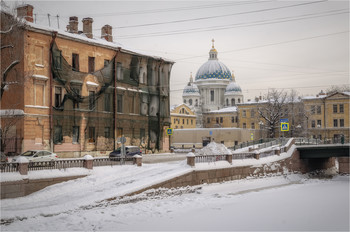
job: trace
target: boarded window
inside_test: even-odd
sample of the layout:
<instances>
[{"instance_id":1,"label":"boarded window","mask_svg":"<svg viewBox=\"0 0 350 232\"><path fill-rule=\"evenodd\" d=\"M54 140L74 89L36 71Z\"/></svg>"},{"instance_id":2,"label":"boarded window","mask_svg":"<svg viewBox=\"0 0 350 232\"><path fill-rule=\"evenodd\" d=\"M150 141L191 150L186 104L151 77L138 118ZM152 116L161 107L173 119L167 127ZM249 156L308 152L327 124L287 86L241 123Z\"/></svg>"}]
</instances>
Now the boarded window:
<instances>
[{"instance_id":1,"label":"boarded window","mask_svg":"<svg viewBox=\"0 0 350 232\"><path fill-rule=\"evenodd\" d=\"M35 96L35 105L43 106L44 104L44 85L42 84L35 84L34 92Z\"/></svg>"},{"instance_id":2,"label":"boarded window","mask_svg":"<svg viewBox=\"0 0 350 232\"><path fill-rule=\"evenodd\" d=\"M43 58L43 47L41 46L35 46L35 64L44 65Z\"/></svg>"}]
</instances>

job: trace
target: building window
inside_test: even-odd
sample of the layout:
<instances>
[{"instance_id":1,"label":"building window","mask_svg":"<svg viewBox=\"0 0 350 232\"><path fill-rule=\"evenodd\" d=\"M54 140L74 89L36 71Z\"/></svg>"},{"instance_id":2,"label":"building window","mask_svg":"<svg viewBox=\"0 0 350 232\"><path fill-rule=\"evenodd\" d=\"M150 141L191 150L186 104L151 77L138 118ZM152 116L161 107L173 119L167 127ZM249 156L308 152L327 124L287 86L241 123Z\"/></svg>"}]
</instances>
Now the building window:
<instances>
[{"instance_id":1,"label":"building window","mask_svg":"<svg viewBox=\"0 0 350 232\"><path fill-rule=\"evenodd\" d=\"M189 125L189 119L187 119L187 125Z\"/></svg>"},{"instance_id":2,"label":"building window","mask_svg":"<svg viewBox=\"0 0 350 232\"><path fill-rule=\"evenodd\" d=\"M110 138L111 137L110 132L110 130L111 132L110 127L105 127L104 130L104 137L106 138Z\"/></svg>"},{"instance_id":3,"label":"building window","mask_svg":"<svg viewBox=\"0 0 350 232\"><path fill-rule=\"evenodd\" d=\"M231 106L235 106L235 99L233 99L235 98L231 99Z\"/></svg>"},{"instance_id":4,"label":"building window","mask_svg":"<svg viewBox=\"0 0 350 232\"><path fill-rule=\"evenodd\" d=\"M220 117L220 123L223 123L223 117Z\"/></svg>"},{"instance_id":5,"label":"building window","mask_svg":"<svg viewBox=\"0 0 350 232\"><path fill-rule=\"evenodd\" d=\"M107 93L105 93L104 96L104 110L108 112L112 111L111 110L111 94Z\"/></svg>"},{"instance_id":6,"label":"building window","mask_svg":"<svg viewBox=\"0 0 350 232\"><path fill-rule=\"evenodd\" d=\"M198 104L198 99L196 99L195 101L195 105L197 108Z\"/></svg>"},{"instance_id":7,"label":"building window","mask_svg":"<svg viewBox=\"0 0 350 232\"><path fill-rule=\"evenodd\" d=\"M94 110L95 108L95 92L93 91L89 91L89 110Z\"/></svg>"},{"instance_id":8,"label":"building window","mask_svg":"<svg viewBox=\"0 0 350 232\"><path fill-rule=\"evenodd\" d=\"M176 119L174 119L174 125L176 123Z\"/></svg>"},{"instance_id":9,"label":"building window","mask_svg":"<svg viewBox=\"0 0 350 232\"><path fill-rule=\"evenodd\" d=\"M234 117L231 117L231 122L234 123Z\"/></svg>"},{"instance_id":10,"label":"building window","mask_svg":"<svg viewBox=\"0 0 350 232\"><path fill-rule=\"evenodd\" d=\"M322 126L321 120L317 120L317 126L320 127Z\"/></svg>"},{"instance_id":11,"label":"building window","mask_svg":"<svg viewBox=\"0 0 350 232\"><path fill-rule=\"evenodd\" d=\"M321 106L319 106L321 105L317 106L317 114L321 114Z\"/></svg>"},{"instance_id":12,"label":"building window","mask_svg":"<svg viewBox=\"0 0 350 232\"><path fill-rule=\"evenodd\" d=\"M61 106L62 92L62 88L60 87L55 87L55 107L59 107Z\"/></svg>"},{"instance_id":13,"label":"building window","mask_svg":"<svg viewBox=\"0 0 350 232\"><path fill-rule=\"evenodd\" d=\"M108 66L108 65L110 61L106 59L104 61L104 67Z\"/></svg>"},{"instance_id":14,"label":"building window","mask_svg":"<svg viewBox=\"0 0 350 232\"><path fill-rule=\"evenodd\" d=\"M123 103L122 99L123 101L123 96L120 94L118 94L117 97L117 112L118 112L122 113L123 111L123 104L121 103Z\"/></svg>"},{"instance_id":15,"label":"building window","mask_svg":"<svg viewBox=\"0 0 350 232\"><path fill-rule=\"evenodd\" d=\"M60 70L62 69L62 60L61 51L58 51L58 53L55 52L54 61L54 65L55 69Z\"/></svg>"},{"instance_id":16,"label":"building window","mask_svg":"<svg viewBox=\"0 0 350 232\"><path fill-rule=\"evenodd\" d=\"M55 144L59 144L62 143L63 139L62 130L62 126L58 125L59 126L55 126L54 129L54 137L53 139Z\"/></svg>"},{"instance_id":17,"label":"building window","mask_svg":"<svg viewBox=\"0 0 350 232\"><path fill-rule=\"evenodd\" d=\"M226 99L226 106L229 106L229 101L230 100Z\"/></svg>"},{"instance_id":18,"label":"building window","mask_svg":"<svg viewBox=\"0 0 350 232\"><path fill-rule=\"evenodd\" d=\"M255 123L251 123L251 129L255 129Z\"/></svg>"},{"instance_id":19,"label":"building window","mask_svg":"<svg viewBox=\"0 0 350 232\"><path fill-rule=\"evenodd\" d=\"M117 70L117 80L122 80L123 78L122 67L122 63L118 62L117 65L116 70L117 68L116 72Z\"/></svg>"},{"instance_id":20,"label":"building window","mask_svg":"<svg viewBox=\"0 0 350 232\"><path fill-rule=\"evenodd\" d=\"M243 123L243 128L246 128L246 123Z\"/></svg>"},{"instance_id":21,"label":"building window","mask_svg":"<svg viewBox=\"0 0 350 232\"><path fill-rule=\"evenodd\" d=\"M95 70L95 57L88 57L88 71L89 73L93 73Z\"/></svg>"},{"instance_id":22,"label":"building window","mask_svg":"<svg viewBox=\"0 0 350 232\"><path fill-rule=\"evenodd\" d=\"M79 101L76 100L79 98L80 98L80 88L78 87L72 87L71 89L75 97L73 100L73 109L79 109Z\"/></svg>"},{"instance_id":23,"label":"building window","mask_svg":"<svg viewBox=\"0 0 350 232\"><path fill-rule=\"evenodd\" d=\"M185 119L182 119L182 123L184 126L185 122Z\"/></svg>"},{"instance_id":24,"label":"building window","mask_svg":"<svg viewBox=\"0 0 350 232\"><path fill-rule=\"evenodd\" d=\"M344 113L344 106L345 105L341 104L339 106L339 113Z\"/></svg>"},{"instance_id":25,"label":"building window","mask_svg":"<svg viewBox=\"0 0 350 232\"><path fill-rule=\"evenodd\" d=\"M336 104L334 104L333 107L333 113L337 113L338 112L338 108Z\"/></svg>"},{"instance_id":26,"label":"building window","mask_svg":"<svg viewBox=\"0 0 350 232\"><path fill-rule=\"evenodd\" d=\"M77 54L73 53L72 56L72 70L75 71L79 71L79 54Z\"/></svg>"},{"instance_id":27,"label":"building window","mask_svg":"<svg viewBox=\"0 0 350 232\"><path fill-rule=\"evenodd\" d=\"M238 123L239 122L238 117L237 115L235 118L236 123Z\"/></svg>"},{"instance_id":28,"label":"building window","mask_svg":"<svg viewBox=\"0 0 350 232\"><path fill-rule=\"evenodd\" d=\"M214 90L211 90L210 93L211 102L214 102Z\"/></svg>"},{"instance_id":29,"label":"building window","mask_svg":"<svg viewBox=\"0 0 350 232\"><path fill-rule=\"evenodd\" d=\"M186 104L186 99L184 99L184 103Z\"/></svg>"},{"instance_id":30,"label":"building window","mask_svg":"<svg viewBox=\"0 0 350 232\"><path fill-rule=\"evenodd\" d=\"M192 105L192 99L189 99L189 105Z\"/></svg>"},{"instance_id":31,"label":"building window","mask_svg":"<svg viewBox=\"0 0 350 232\"><path fill-rule=\"evenodd\" d=\"M238 99L238 103L242 102L241 101L239 97Z\"/></svg>"},{"instance_id":32,"label":"building window","mask_svg":"<svg viewBox=\"0 0 350 232\"><path fill-rule=\"evenodd\" d=\"M207 119L207 123L211 123L209 122L211 121L209 117Z\"/></svg>"},{"instance_id":33,"label":"building window","mask_svg":"<svg viewBox=\"0 0 350 232\"><path fill-rule=\"evenodd\" d=\"M315 126L315 120L312 120L311 123L311 127L314 128L315 128L316 124Z\"/></svg>"},{"instance_id":34,"label":"building window","mask_svg":"<svg viewBox=\"0 0 350 232\"><path fill-rule=\"evenodd\" d=\"M80 132L79 130L79 126L73 126L73 130L72 141L74 143L79 143L79 136Z\"/></svg>"},{"instance_id":35,"label":"building window","mask_svg":"<svg viewBox=\"0 0 350 232\"><path fill-rule=\"evenodd\" d=\"M217 116L216 118L216 122L218 125L219 121L219 118Z\"/></svg>"},{"instance_id":36,"label":"building window","mask_svg":"<svg viewBox=\"0 0 350 232\"><path fill-rule=\"evenodd\" d=\"M245 119L246 115L246 110L243 110L242 113L242 117L244 117Z\"/></svg>"},{"instance_id":37,"label":"building window","mask_svg":"<svg viewBox=\"0 0 350 232\"><path fill-rule=\"evenodd\" d=\"M311 114L315 114L315 105L312 105L311 108Z\"/></svg>"},{"instance_id":38,"label":"building window","mask_svg":"<svg viewBox=\"0 0 350 232\"><path fill-rule=\"evenodd\" d=\"M339 127L344 127L344 119L340 119L339 122Z\"/></svg>"},{"instance_id":39,"label":"building window","mask_svg":"<svg viewBox=\"0 0 350 232\"><path fill-rule=\"evenodd\" d=\"M191 125L193 125L193 120L191 118Z\"/></svg>"},{"instance_id":40,"label":"building window","mask_svg":"<svg viewBox=\"0 0 350 232\"><path fill-rule=\"evenodd\" d=\"M333 120L333 125L334 127L338 127L338 120L336 119Z\"/></svg>"},{"instance_id":41,"label":"building window","mask_svg":"<svg viewBox=\"0 0 350 232\"><path fill-rule=\"evenodd\" d=\"M89 142L95 142L95 127L89 127L89 135L88 133Z\"/></svg>"},{"instance_id":42,"label":"building window","mask_svg":"<svg viewBox=\"0 0 350 232\"><path fill-rule=\"evenodd\" d=\"M255 117L255 110L252 109L251 112L251 118Z\"/></svg>"}]
</instances>

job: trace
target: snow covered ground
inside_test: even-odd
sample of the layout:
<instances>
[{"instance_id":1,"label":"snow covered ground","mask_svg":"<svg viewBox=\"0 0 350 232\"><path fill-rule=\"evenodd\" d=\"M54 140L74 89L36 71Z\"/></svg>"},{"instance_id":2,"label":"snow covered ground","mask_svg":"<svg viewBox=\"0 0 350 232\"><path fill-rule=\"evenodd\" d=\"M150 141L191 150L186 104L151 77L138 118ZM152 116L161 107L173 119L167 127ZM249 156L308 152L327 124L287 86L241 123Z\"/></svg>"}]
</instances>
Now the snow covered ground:
<instances>
[{"instance_id":1,"label":"snow covered ground","mask_svg":"<svg viewBox=\"0 0 350 232\"><path fill-rule=\"evenodd\" d=\"M171 163L145 164L141 167L131 166L97 167L87 177L53 185L23 198L1 200L1 231L38 231L108 230L112 231L121 230L258 230L349 230L349 176L337 176L332 179L312 179L305 175L293 174L283 175L265 178L240 180L223 183L170 189L151 190L131 197L119 197L141 188L193 170L184 161Z\"/></svg>"}]
</instances>

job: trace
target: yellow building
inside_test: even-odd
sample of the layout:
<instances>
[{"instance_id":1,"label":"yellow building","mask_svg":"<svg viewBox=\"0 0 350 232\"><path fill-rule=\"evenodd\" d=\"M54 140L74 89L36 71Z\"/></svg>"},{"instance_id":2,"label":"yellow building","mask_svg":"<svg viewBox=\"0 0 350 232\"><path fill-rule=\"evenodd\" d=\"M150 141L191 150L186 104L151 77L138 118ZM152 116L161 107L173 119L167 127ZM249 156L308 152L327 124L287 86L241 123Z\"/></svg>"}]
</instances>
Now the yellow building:
<instances>
[{"instance_id":1,"label":"yellow building","mask_svg":"<svg viewBox=\"0 0 350 232\"><path fill-rule=\"evenodd\" d=\"M312 97L305 97L302 99L304 104L306 114L307 126L307 134L314 138L318 138L324 140L340 140L342 136L345 136L345 139L349 140L349 106L350 92L338 92L328 95L321 92L319 95Z\"/></svg>"},{"instance_id":2,"label":"yellow building","mask_svg":"<svg viewBox=\"0 0 350 232\"><path fill-rule=\"evenodd\" d=\"M171 117L171 124L172 128L177 129L183 129L192 128L196 128L196 116L194 112L192 111L190 107L185 104L181 104L177 106L175 106L172 108L170 113Z\"/></svg>"},{"instance_id":3,"label":"yellow building","mask_svg":"<svg viewBox=\"0 0 350 232\"><path fill-rule=\"evenodd\" d=\"M237 107L233 106L234 107L229 107L218 110L214 110L206 113L203 113L204 125L205 128L228 128L237 127L239 126L238 117L238 111Z\"/></svg>"}]
</instances>

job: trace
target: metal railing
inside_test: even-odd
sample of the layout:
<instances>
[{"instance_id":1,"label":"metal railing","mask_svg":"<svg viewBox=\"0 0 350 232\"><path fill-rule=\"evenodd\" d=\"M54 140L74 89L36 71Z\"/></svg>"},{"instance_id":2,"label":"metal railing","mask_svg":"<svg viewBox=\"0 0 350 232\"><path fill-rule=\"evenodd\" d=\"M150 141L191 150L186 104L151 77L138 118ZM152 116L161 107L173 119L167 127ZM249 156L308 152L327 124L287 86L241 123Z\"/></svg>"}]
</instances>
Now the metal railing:
<instances>
[{"instance_id":1,"label":"metal railing","mask_svg":"<svg viewBox=\"0 0 350 232\"><path fill-rule=\"evenodd\" d=\"M134 158L132 157L126 157L124 158L120 157L116 157L114 158L95 158L93 161L93 165L94 167L99 166L110 166L117 165L130 164L134 164Z\"/></svg>"},{"instance_id":2,"label":"metal railing","mask_svg":"<svg viewBox=\"0 0 350 232\"><path fill-rule=\"evenodd\" d=\"M229 147L229 149L234 150L235 150L248 147L251 146L256 146L258 150L259 149L270 147L278 144L282 144L280 145L283 146L288 142L289 138L276 138L278 139L272 138L268 138L266 139L262 139L254 141L250 141L241 143L238 145L233 146L235 147Z\"/></svg>"},{"instance_id":3,"label":"metal railing","mask_svg":"<svg viewBox=\"0 0 350 232\"><path fill-rule=\"evenodd\" d=\"M18 163L0 163L0 171L3 172L17 172L18 170Z\"/></svg>"},{"instance_id":4,"label":"metal railing","mask_svg":"<svg viewBox=\"0 0 350 232\"><path fill-rule=\"evenodd\" d=\"M206 163L227 160L226 156L228 155L200 155L195 157L195 163Z\"/></svg>"},{"instance_id":5,"label":"metal railing","mask_svg":"<svg viewBox=\"0 0 350 232\"><path fill-rule=\"evenodd\" d=\"M232 158L233 160L244 159L252 159L256 157L254 157L255 153L251 152L247 152L245 153L238 153L232 154Z\"/></svg>"},{"instance_id":6,"label":"metal railing","mask_svg":"<svg viewBox=\"0 0 350 232\"><path fill-rule=\"evenodd\" d=\"M298 145L312 145L329 144L348 144L349 142L349 138L344 138L346 137L340 138L325 138L321 139L315 138L310 138L298 137L300 138L295 138L295 144Z\"/></svg>"}]
</instances>

